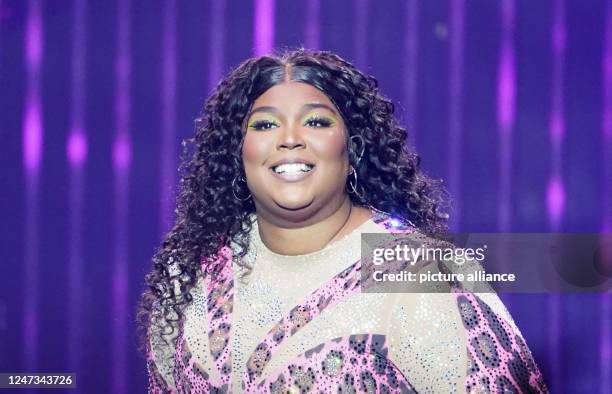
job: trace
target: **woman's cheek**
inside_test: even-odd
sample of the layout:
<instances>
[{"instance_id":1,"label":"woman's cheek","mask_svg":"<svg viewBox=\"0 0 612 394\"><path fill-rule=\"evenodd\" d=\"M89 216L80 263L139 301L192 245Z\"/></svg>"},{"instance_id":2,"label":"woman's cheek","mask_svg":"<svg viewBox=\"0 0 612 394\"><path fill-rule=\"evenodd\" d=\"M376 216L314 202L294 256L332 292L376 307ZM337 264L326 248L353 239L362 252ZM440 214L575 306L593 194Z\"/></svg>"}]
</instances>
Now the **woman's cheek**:
<instances>
[{"instance_id":1,"label":"woman's cheek","mask_svg":"<svg viewBox=\"0 0 612 394\"><path fill-rule=\"evenodd\" d=\"M333 159L344 158L346 151L346 141L344 135L341 131L336 130L326 135L322 138L313 139L312 143L315 147L320 156L326 158Z\"/></svg>"},{"instance_id":2,"label":"woman's cheek","mask_svg":"<svg viewBox=\"0 0 612 394\"><path fill-rule=\"evenodd\" d=\"M242 149L242 155L245 166L248 164L254 165L259 163L260 165L266 159L267 155L268 148L265 143L264 139L256 138L249 134L246 134Z\"/></svg>"}]
</instances>

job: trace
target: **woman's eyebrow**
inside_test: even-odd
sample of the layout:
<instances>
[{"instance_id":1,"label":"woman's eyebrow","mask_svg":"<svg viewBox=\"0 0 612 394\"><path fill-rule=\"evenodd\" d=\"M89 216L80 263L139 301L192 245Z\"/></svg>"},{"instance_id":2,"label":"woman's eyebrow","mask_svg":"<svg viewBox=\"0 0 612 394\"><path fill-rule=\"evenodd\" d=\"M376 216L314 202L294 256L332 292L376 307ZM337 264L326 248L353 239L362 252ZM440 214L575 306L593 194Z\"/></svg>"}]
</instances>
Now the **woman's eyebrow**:
<instances>
[{"instance_id":1,"label":"woman's eyebrow","mask_svg":"<svg viewBox=\"0 0 612 394\"><path fill-rule=\"evenodd\" d=\"M338 116L338 114L336 110L332 107L326 104L320 103L310 103L302 106L302 112L306 112L315 109L321 108L326 109L331 112L337 116Z\"/></svg>"},{"instance_id":2,"label":"woman's eyebrow","mask_svg":"<svg viewBox=\"0 0 612 394\"><path fill-rule=\"evenodd\" d=\"M271 106L261 106L251 110L250 115L251 115L258 112L263 112L272 113L276 115L279 115L280 111L279 112L278 108Z\"/></svg>"},{"instance_id":3,"label":"woman's eyebrow","mask_svg":"<svg viewBox=\"0 0 612 394\"><path fill-rule=\"evenodd\" d=\"M332 107L326 104L320 103L307 103L302 106L300 113L302 114L314 109L320 109L318 108L326 109L334 114L338 116L337 111ZM252 109L249 116L255 113L260 112L271 113L277 116L280 116L280 111L277 107L271 106L261 106L256 108Z\"/></svg>"}]
</instances>

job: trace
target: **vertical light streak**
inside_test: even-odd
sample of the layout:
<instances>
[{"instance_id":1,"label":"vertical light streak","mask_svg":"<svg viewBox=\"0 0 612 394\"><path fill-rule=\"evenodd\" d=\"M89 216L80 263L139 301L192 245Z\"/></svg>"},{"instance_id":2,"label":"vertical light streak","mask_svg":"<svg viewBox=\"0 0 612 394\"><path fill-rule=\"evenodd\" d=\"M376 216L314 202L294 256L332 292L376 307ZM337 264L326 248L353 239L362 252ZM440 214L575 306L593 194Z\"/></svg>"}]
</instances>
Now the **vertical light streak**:
<instances>
[{"instance_id":1,"label":"vertical light streak","mask_svg":"<svg viewBox=\"0 0 612 394\"><path fill-rule=\"evenodd\" d=\"M176 0L169 0L164 2L162 34L162 74L161 97L162 106L161 119L162 132L161 139L161 156L160 215L162 232L168 231L173 217L173 208L174 202L172 190L175 183L175 173L176 103Z\"/></svg>"},{"instance_id":2,"label":"vertical light streak","mask_svg":"<svg viewBox=\"0 0 612 394\"><path fill-rule=\"evenodd\" d=\"M499 188L498 231L505 232L510 230L511 213L512 171L512 137L515 119L515 94L516 86L514 41L515 11L515 5L514 0L503 0L501 4L501 40L500 55L498 67L498 78L497 117L499 137Z\"/></svg>"},{"instance_id":3,"label":"vertical light streak","mask_svg":"<svg viewBox=\"0 0 612 394\"><path fill-rule=\"evenodd\" d=\"M513 137L516 104L515 95L516 84L515 65L514 33L515 29L515 0L502 0L500 9L501 25L501 33L498 66L497 95L497 121L499 141L498 150L498 188L499 192L497 218L497 227L500 232L500 239L504 248L509 248L504 234L510 231L511 214L512 172ZM500 297L510 310L512 301L510 294L500 294ZM507 270L511 270L511 262L504 258L499 264ZM502 253L506 256L510 253Z\"/></svg>"},{"instance_id":4,"label":"vertical light streak","mask_svg":"<svg viewBox=\"0 0 612 394\"><path fill-rule=\"evenodd\" d=\"M455 214L451 216L450 224L452 229L458 227L460 220L459 214L461 210L461 166L462 134L462 91L464 28L464 23L465 5L464 0L451 0L450 5L450 43L449 98L449 157L448 166L449 188L454 201L454 205L453 209Z\"/></svg>"},{"instance_id":5,"label":"vertical light streak","mask_svg":"<svg viewBox=\"0 0 612 394\"><path fill-rule=\"evenodd\" d=\"M549 135L551 146L551 174L549 179L546 198L549 224L551 232L560 232L565 203L565 194L561 163L561 150L565 132L565 126L563 100L563 87L566 39L565 22L565 0L554 0L553 5L553 10L551 36L552 50L551 108L549 120ZM561 303L560 294L550 294L548 302L549 315L548 328L548 358L551 376L551 392L558 392L562 386L560 337L561 337L560 315Z\"/></svg>"},{"instance_id":6,"label":"vertical light streak","mask_svg":"<svg viewBox=\"0 0 612 394\"><path fill-rule=\"evenodd\" d=\"M23 143L22 149L26 180L25 184L26 190L24 237L25 241L24 260L24 288L23 353L24 363L27 371L36 371L37 367L38 334L39 242L39 176L42 157L43 139L43 129L41 107L40 77L43 52L42 21L40 0L29 0L26 21L26 28L24 44L25 48L26 78L26 93L25 110L22 129Z\"/></svg>"},{"instance_id":7,"label":"vertical light streak","mask_svg":"<svg viewBox=\"0 0 612 394\"><path fill-rule=\"evenodd\" d=\"M0 332L4 332L8 329L7 310L7 305L3 301L0 305ZM4 1L0 0L0 33L2 30L2 25L4 17L4 11L5 13L3 2ZM2 49L0 49L0 65L4 61ZM22 320L22 329L24 324Z\"/></svg>"},{"instance_id":8,"label":"vertical light streak","mask_svg":"<svg viewBox=\"0 0 612 394\"><path fill-rule=\"evenodd\" d=\"M549 133L551 145L551 174L548 185L547 194L547 204L550 229L554 231L559 231L565 206L565 194L561 164L561 150L565 132L565 126L563 102L563 88L565 53L565 0L555 0L553 4L552 47L552 57L551 110L549 120Z\"/></svg>"},{"instance_id":9,"label":"vertical light streak","mask_svg":"<svg viewBox=\"0 0 612 394\"><path fill-rule=\"evenodd\" d=\"M612 158L611 154L612 150L612 0L607 0L602 62L603 82L603 95L602 138L602 159L603 163L602 194L603 207L602 233L612 233ZM600 380L601 394L612 394L612 296L609 292L601 294L600 299L601 320L600 325Z\"/></svg>"},{"instance_id":10,"label":"vertical light streak","mask_svg":"<svg viewBox=\"0 0 612 394\"><path fill-rule=\"evenodd\" d=\"M127 341L128 305L127 294L128 272L127 266L128 260L128 191L129 173L131 164L130 115L131 108L130 101L131 66L130 39L131 24L130 20L131 0L118 0L118 7L116 70L115 131L113 150L114 182L114 248L112 282L112 350L113 358L111 388L113 393L127 393L127 353L128 345Z\"/></svg>"},{"instance_id":11,"label":"vertical light streak","mask_svg":"<svg viewBox=\"0 0 612 394\"><path fill-rule=\"evenodd\" d=\"M208 83L209 85L209 90L211 90L215 87L222 77L223 63L223 50L225 46L224 24L225 24L225 0L213 0L210 2L211 6L210 14L212 19L211 28L211 46L210 63Z\"/></svg>"},{"instance_id":12,"label":"vertical light streak","mask_svg":"<svg viewBox=\"0 0 612 394\"><path fill-rule=\"evenodd\" d=\"M321 44L320 41L320 27L321 23L320 10L320 0L307 0L307 15L306 38L305 42L308 49L319 49Z\"/></svg>"},{"instance_id":13,"label":"vertical light streak","mask_svg":"<svg viewBox=\"0 0 612 394\"><path fill-rule=\"evenodd\" d=\"M255 56L259 56L267 54L271 52L274 46L275 22L275 0L255 0L254 28L255 50Z\"/></svg>"},{"instance_id":14,"label":"vertical light streak","mask_svg":"<svg viewBox=\"0 0 612 394\"><path fill-rule=\"evenodd\" d=\"M368 14L367 16L368 8L368 0L356 0L355 5L355 21L354 26L355 30L354 37L354 57L356 65L365 73L367 74L367 47L368 49L367 40Z\"/></svg>"},{"instance_id":15,"label":"vertical light streak","mask_svg":"<svg viewBox=\"0 0 612 394\"><path fill-rule=\"evenodd\" d=\"M602 181L603 199L603 205L602 209L603 217L603 221L602 226L603 232L612 232L612 155L609 153L612 152L612 1L608 0L607 4L604 43L604 53L602 57L603 81L603 97L604 103L602 124L602 155L604 162L604 173Z\"/></svg>"},{"instance_id":16,"label":"vertical light streak","mask_svg":"<svg viewBox=\"0 0 612 394\"><path fill-rule=\"evenodd\" d=\"M417 118L418 65L419 43L419 4L418 0L407 0L404 12L404 18L406 29L404 44L404 55L403 59L404 65L404 97L406 116L406 121L408 124L408 131L409 143L416 148Z\"/></svg>"},{"instance_id":17,"label":"vertical light streak","mask_svg":"<svg viewBox=\"0 0 612 394\"><path fill-rule=\"evenodd\" d=\"M403 67L404 71L403 76L404 81L403 92L405 104L406 118L408 125L408 134L410 138L409 143L416 147L417 119L417 89L418 85L417 81L418 71L418 24L419 4L418 0L407 0L405 4L404 17L406 32L403 51Z\"/></svg>"},{"instance_id":18,"label":"vertical light streak","mask_svg":"<svg viewBox=\"0 0 612 394\"><path fill-rule=\"evenodd\" d=\"M68 362L69 370L75 371L80 364L83 327L82 323L83 275L83 257L82 248L84 189L83 169L87 154L87 140L84 125L85 82L86 14L86 0L75 0L73 12L72 50L71 111L71 121L66 150L67 158L70 166L69 173L69 204L70 208L69 217L68 240L69 244L68 271L69 320L68 325Z\"/></svg>"}]
</instances>

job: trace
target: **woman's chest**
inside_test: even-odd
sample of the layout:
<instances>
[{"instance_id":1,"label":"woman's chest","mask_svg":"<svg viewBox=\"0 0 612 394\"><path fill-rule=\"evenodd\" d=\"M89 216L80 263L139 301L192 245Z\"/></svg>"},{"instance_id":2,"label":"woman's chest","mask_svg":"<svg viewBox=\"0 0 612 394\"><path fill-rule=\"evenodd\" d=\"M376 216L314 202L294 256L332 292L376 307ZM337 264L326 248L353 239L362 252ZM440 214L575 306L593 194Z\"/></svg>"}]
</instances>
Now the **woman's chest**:
<instances>
[{"instance_id":1,"label":"woman's chest","mask_svg":"<svg viewBox=\"0 0 612 394\"><path fill-rule=\"evenodd\" d=\"M241 382L252 389L274 384L285 389L293 385L305 385L309 387L337 382L351 375L357 382L359 373L367 371L365 381L376 385L383 381L372 376L376 363L392 364L387 358L387 332L392 326L391 320L392 298L384 294L363 294L359 293L358 265L353 265L313 290L306 286L296 289L296 283L289 287L277 278L253 275L247 284L235 284L230 306L210 300L204 304L210 309L200 316L208 315L209 321L198 323L207 325L207 330L196 330L194 319L187 319L185 338L194 365L198 364L213 381L223 378L223 371L231 370L231 377L234 387ZM215 319L226 315L217 311L230 310L229 329L227 334ZM193 341L199 344L197 351L190 345ZM201 338L203 332L208 332L208 341ZM212 292L213 296L222 297L223 292Z\"/></svg>"}]
</instances>

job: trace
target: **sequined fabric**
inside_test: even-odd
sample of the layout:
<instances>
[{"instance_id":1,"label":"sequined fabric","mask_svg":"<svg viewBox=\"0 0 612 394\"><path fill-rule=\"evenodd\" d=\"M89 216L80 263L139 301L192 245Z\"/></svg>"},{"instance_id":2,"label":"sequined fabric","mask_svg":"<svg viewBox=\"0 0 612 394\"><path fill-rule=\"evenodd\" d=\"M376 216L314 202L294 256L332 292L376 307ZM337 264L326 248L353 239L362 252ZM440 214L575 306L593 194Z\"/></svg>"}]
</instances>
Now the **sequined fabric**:
<instances>
[{"instance_id":1,"label":"sequined fabric","mask_svg":"<svg viewBox=\"0 0 612 394\"><path fill-rule=\"evenodd\" d=\"M224 269L214 280L206 275L193 290L194 302L187 308L185 320L180 325L172 362L168 365L160 356L165 351L152 340L148 351L149 392L203 393L208 392L292 393L350 393L547 392L540 373L524 341L500 302L487 303L456 283L448 294L369 294L360 292L360 232L411 233L414 227L375 211L374 216L348 236L318 252L301 256L279 256L266 249L259 237L255 225L247 258L254 269L244 283L236 279L242 268L231 263L232 249L228 246L221 251L219 259L225 259Z\"/></svg>"},{"instance_id":2,"label":"sequined fabric","mask_svg":"<svg viewBox=\"0 0 612 394\"><path fill-rule=\"evenodd\" d=\"M547 392L542 376L534 362L531 354L520 334L516 333L508 323L501 318L485 303L475 295L464 291L461 286L455 286L453 290L467 334L469 364L468 365L465 387L466 392L473 393L530 393Z\"/></svg>"}]
</instances>

